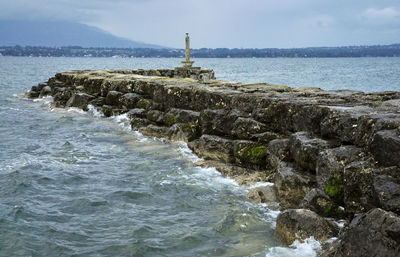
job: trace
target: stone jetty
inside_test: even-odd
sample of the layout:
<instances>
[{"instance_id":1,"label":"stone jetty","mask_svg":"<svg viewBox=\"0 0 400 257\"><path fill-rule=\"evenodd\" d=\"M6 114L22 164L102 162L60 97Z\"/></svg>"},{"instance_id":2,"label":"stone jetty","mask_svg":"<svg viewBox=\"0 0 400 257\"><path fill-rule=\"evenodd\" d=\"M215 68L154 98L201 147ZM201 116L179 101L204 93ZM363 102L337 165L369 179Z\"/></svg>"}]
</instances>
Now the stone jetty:
<instances>
[{"instance_id":1,"label":"stone jetty","mask_svg":"<svg viewBox=\"0 0 400 257\"><path fill-rule=\"evenodd\" d=\"M90 104L107 116L126 113L130 120L132 128L145 135L164 138L168 140L184 140L196 154L204 159L198 165L215 167L224 175L232 177L243 185L261 181L273 182L274 188L257 187L249 191L249 197L258 202L278 201L281 212L277 220L276 233L288 246L295 240L303 240L311 236L324 243L322 256L400 256L400 92L388 92L366 93L348 90L326 91L316 88L295 88L265 83L243 83L215 80L213 71L189 67L171 69L137 70L89 70L60 72L46 82L33 87L26 95L29 99L53 95L55 107L77 107L86 110ZM334 242L326 239L338 237Z\"/></svg>"}]
</instances>

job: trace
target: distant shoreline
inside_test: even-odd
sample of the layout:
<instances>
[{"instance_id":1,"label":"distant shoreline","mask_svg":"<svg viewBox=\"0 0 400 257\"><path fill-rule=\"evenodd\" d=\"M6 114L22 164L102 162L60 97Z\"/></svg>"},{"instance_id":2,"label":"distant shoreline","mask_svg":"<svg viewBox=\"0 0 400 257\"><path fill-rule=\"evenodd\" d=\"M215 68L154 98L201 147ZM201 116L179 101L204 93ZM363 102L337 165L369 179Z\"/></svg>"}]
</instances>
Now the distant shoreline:
<instances>
[{"instance_id":1,"label":"distant shoreline","mask_svg":"<svg viewBox=\"0 0 400 257\"><path fill-rule=\"evenodd\" d=\"M349 57L400 57L400 44L395 44L391 45L363 46L327 47L292 48L288 49L271 48L259 49L237 49L219 48L213 49L207 48L195 49L191 49L191 56L194 58L284 58L326 58ZM184 49L165 49L143 48L86 48L77 46L61 47L20 46L0 46L0 56L21 56L44 57L117 57L140 58L184 58Z\"/></svg>"}]
</instances>

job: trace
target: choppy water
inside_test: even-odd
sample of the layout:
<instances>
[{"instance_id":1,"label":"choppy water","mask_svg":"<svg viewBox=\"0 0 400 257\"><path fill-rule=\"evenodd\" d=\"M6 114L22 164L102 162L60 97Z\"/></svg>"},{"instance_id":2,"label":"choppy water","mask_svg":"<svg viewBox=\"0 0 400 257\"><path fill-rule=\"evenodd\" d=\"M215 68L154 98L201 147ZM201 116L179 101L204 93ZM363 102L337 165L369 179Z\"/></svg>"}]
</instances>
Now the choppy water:
<instances>
[{"instance_id":1,"label":"choppy water","mask_svg":"<svg viewBox=\"0 0 400 257\"><path fill-rule=\"evenodd\" d=\"M0 57L0 256L315 256L320 244L310 239L304 244L296 243L289 248L283 247L274 234L275 222L278 212L271 210L265 205L254 205L246 200L247 189L240 187L233 181L222 177L213 169L194 167L193 163L196 159L184 144L174 143L167 144L158 139L148 138L130 130L124 116L104 118L92 109L87 113L74 109L49 109L49 99L34 101L24 99L22 94L33 85L46 80L58 71L78 69L157 68L173 67L179 64L179 59L49 58L30 58ZM352 81L358 90L399 90L400 58L365 58L359 59L208 59L196 60L199 65L215 69L218 78L243 81L261 81L298 86L303 85L316 85L330 89L348 87L338 85L337 80ZM346 67L355 67L353 72L345 72ZM342 78L340 71L346 73Z\"/></svg>"}]
</instances>

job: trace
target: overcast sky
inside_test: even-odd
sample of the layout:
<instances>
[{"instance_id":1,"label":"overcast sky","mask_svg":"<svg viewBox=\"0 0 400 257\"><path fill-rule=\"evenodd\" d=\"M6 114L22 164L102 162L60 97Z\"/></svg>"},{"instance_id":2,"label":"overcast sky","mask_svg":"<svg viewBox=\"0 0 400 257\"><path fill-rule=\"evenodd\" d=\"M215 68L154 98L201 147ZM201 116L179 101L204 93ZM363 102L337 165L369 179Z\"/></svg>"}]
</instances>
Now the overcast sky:
<instances>
[{"instance_id":1,"label":"overcast sky","mask_svg":"<svg viewBox=\"0 0 400 257\"><path fill-rule=\"evenodd\" d=\"M317 46L335 46L385 44L400 43L400 0L213 0L0 0L0 18L7 19L45 19L74 21L98 27L116 35L139 41L167 46L180 48L184 48L184 32L190 32L191 38L191 47L196 48L208 47L247 48L265 48L274 47L283 48Z\"/></svg>"}]
</instances>

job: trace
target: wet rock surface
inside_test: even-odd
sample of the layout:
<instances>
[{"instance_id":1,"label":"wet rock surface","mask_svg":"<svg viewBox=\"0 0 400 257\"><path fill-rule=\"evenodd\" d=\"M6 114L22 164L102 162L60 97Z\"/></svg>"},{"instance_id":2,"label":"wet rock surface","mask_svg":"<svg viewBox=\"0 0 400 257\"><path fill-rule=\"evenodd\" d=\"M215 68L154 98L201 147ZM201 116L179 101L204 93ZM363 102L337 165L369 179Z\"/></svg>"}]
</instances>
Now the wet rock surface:
<instances>
[{"instance_id":1,"label":"wet rock surface","mask_svg":"<svg viewBox=\"0 0 400 257\"><path fill-rule=\"evenodd\" d=\"M54 96L53 107L74 107L86 110L90 104L107 117L126 113L133 129L149 136L160 137L170 140L183 140L200 157L206 159L197 164L206 167L214 167L224 175L234 178L239 184L248 186L257 182L274 182L274 187L256 187L249 190L249 197L255 202L281 202L277 206L283 211L278 217L277 232L288 245L296 239L302 240L311 236L323 241L337 234L339 228L326 218L337 220L345 219L352 224L341 229L340 238L325 251L326 256L399 256L400 168L400 92L366 93L348 90L326 91L316 88L293 88L265 83L241 83L216 80L212 70L178 68L174 69L142 70L109 70L60 72L46 82L38 84L25 94L27 98Z\"/></svg>"}]
</instances>

